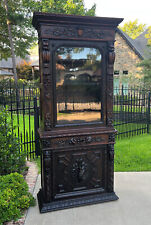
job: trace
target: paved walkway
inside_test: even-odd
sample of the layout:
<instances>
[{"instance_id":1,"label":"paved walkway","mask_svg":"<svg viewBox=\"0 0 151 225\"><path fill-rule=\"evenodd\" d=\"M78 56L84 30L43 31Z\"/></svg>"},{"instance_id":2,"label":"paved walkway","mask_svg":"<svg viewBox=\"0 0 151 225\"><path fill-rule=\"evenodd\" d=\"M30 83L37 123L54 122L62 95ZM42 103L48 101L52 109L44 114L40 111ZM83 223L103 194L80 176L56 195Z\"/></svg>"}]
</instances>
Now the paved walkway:
<instances>
[{"instance_id":1,"label":"paved walkway","mask_svg":"<svg viewBox=\"0 0 151 225\"><path fill-rule=\"evenodd\" d=\"M122 173L115 173L115 189L116 193L119 197L119 201L104 203L88 206L74 208L41 214L39 212L38 205L35 207L31 207L28 211L25 223L25 225L151 225L151 172L140 172L136 173L124 172ZM35 197L39 189L40 185L40 177L39 175L36 185L34 193Z\"/></svg>"}]
</instances>

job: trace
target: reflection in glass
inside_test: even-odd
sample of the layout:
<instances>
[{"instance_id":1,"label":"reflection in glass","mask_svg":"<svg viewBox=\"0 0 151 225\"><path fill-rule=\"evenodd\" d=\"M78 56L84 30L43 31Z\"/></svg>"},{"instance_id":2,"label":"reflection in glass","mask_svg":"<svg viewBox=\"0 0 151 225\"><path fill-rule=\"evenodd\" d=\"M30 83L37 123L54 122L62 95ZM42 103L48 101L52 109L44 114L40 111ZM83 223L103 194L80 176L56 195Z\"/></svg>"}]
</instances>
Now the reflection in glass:
<instances>
[{"instance_id":1,"label":"reflection in glass","mask_svg":"<svg viewBox=\"0 0 151 225\"><path fill-rule=\"evenodd\" d=\"M101 119L101 55L98 49L92 48L78 48L62 47L56 50L56 86L57 108L57 124L70 124L100 121Z\"/></svg>"}]
</instances>

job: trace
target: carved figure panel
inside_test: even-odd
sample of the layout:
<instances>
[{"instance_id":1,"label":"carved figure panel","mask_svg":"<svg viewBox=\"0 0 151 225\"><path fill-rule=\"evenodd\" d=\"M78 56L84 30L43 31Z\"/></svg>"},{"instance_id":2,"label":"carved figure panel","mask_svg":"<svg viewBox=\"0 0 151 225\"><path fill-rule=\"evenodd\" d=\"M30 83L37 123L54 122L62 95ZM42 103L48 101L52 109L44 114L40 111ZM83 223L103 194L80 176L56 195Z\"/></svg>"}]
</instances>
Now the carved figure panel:
<instances>
[{"instance_id":1,"label":"carved figure panel","mask_svg":"<svg viewBox=\"0 0 151 225\"><path fill-rule=\"evenodd\" d=\"M93 149L93 151L89 150L88 152L87 150L72 152L72 151L61 153L55 153L54 156L54 162L53 164L55 169L54 188L56 198L70 195L71 192L74 192L74 195L76 195L76 192L92 189L100 188L104 189L104 162L104 152L102 149L97 150ZM104 149L105 151L105 146Z\"/></svg>"}]
</instances>

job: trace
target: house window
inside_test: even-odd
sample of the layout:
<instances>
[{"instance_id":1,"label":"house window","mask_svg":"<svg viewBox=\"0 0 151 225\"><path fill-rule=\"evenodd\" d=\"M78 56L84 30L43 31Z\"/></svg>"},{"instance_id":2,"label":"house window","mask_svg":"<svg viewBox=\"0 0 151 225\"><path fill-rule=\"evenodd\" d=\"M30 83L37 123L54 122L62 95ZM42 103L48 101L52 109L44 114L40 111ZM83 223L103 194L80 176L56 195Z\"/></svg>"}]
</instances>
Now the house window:
<instances>
[{"instance_id":1,"label":"house window","mask_svg":"<svg viewBox=\"0 0 151 225\"><path fill-rule=\"evenodd\" d=\"M126 70L122 72L124 73L123 74L127 75L128 73L128 71Z\"/></svg>"},{"instance_id":2,"label":"house window","mask_svg":"<svg viewBox=\"0 0 151 225\"><path fill-rule=\"evenodd\" d=\"M114 75L119 75L119 71L117 70L115 70L114 73Z\"/></svg>"}]
</instances>

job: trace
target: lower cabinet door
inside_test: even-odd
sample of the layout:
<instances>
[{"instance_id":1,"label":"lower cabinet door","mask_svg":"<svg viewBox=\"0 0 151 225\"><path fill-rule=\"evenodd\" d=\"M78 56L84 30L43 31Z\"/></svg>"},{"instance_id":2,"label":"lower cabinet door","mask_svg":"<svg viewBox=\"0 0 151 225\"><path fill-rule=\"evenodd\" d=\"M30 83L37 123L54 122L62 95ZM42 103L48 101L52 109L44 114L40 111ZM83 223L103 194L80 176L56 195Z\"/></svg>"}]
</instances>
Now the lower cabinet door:
<instances>
[{"instance_id":1,"label":"lower cabinet door","mask_svg":"<svg viewBox=\"0 0 151 225\"><path fill-rule=\"evenodd\" d=\"M89 149L84 149L77 150L71 149L67 150L55 151L53 154L53 198L56 199L67 198L77 196L86 195L104 192L105 191L106 175L106 162L107 162L106 158L107 152L106 145L102 145L98 147L92 147Z\"/></svg>"}]
</instances>

